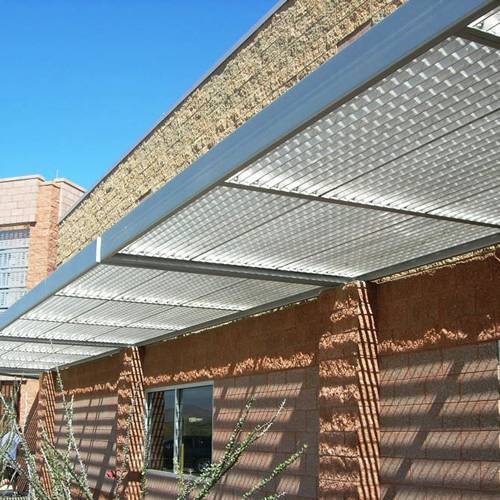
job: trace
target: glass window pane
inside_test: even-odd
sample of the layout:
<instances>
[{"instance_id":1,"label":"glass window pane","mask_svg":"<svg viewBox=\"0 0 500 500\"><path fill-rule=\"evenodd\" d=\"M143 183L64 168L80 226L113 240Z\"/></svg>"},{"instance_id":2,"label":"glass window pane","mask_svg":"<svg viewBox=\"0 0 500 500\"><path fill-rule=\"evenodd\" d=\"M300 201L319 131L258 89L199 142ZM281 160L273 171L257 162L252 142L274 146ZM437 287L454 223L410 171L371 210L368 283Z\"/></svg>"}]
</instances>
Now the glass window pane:
<instances>
[{"instance_id":1,"label":"glass window pane","mask_svg":"<svg viewBox=\"0 0 500 500\"><path fill-rule=\"evenodd\" d=\"M152 469L169 471L173 471L174 444L175 400L175 390L169 390L167 391L155 392L150 394L148 400L148 419L149 439L148 448L149 462L148 467Z\"/></svg>"},{"instance_id":2,"label":"glass window pane","mask_svg":"<svg viewBox=\"0 0 500 500\"><path fill-rule=\"evenodd\" d=\"M181 412L181 431L182 439L180 445L180 463L184 465L184 471L187 473L198 473L211 461L212 449L212 386L203 386L201 387L188 388L180 390Z\"/></svg>"}]
</instances>

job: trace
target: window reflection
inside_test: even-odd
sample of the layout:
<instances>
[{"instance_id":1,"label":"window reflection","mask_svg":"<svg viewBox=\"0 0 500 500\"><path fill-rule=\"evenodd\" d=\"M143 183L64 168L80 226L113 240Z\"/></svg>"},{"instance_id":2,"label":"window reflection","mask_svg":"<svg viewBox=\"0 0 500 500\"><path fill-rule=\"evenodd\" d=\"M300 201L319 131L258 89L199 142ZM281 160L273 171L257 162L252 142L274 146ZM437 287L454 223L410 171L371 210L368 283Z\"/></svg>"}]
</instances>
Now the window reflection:
<instances>
[{"instance_id":1,"label":"window reflection","mask_svg":"<svg viewBox=\"0 0 500 500\"><path fill-rule=\"evenodd\" d=\"M150 434L149 453L149 467L153 469L171 471L173 471L174 443L175 411L175 391L170 390L168 391L156 392L149 394L149 430Z\"/></svg>"},{"instance_id":2,"label":"window reflection","mask_svg":"<svg viewBox=\"0 0 500 500\"><path fill-rule=\"evenodd\" d=\"M212 411L212 387L201 387L189 388L181 390L181 434L182 436L180 454L180 459L186 473L196 473L201 471L211 460Z\"/></svg>"},{"instance_id":3,"label":"window reflection","mask_svg":"<svg viewBox=\"0 0 500 500\"><path fill-rule=\"evenodd\" d=\"M183 468L185 473L194 474L199 473L211 461L212 449L212 403L213 393L212 386L200 386L153 392L148 395L148 468L157 470L174 471L174 456L178 457L179 466ZM176 414L176 404L178 409Z\"/></svg>"}]
</instances>

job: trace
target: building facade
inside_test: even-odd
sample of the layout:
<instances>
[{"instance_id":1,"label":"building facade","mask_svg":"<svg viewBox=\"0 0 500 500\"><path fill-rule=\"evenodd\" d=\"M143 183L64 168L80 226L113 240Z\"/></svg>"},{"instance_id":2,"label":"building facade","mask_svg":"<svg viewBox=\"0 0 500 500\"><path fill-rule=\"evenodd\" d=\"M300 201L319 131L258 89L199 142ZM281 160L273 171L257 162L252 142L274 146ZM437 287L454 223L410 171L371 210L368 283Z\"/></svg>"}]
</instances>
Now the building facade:
<instances>
[{"instance_id":1,"label":"building facade","mask_svg":"<svg viewBox=\"0 0 500 500\"><path fill-rule=\"evenodd\" d=\"M500 257L498 246L498 210L487 202L498 167L498 153L488 149L499 142L495 136L498 42L469 29L467 24L493 7L493 2L401 1L386 0L346 1L293 0L281 3L247 38L61 219L57 242L43 240L49 251L38 272L47 274L57 263L63 271L91 254L94 261L75 278L54 286L55 293L4 328L3 335L17 335L21 319L38 323L36 336L43 337L42 322L57 325L50 333L74 347L57 353L65 389L75 400L75 430L96 498L108 498L116 487L115 473L123 463L125 446L130 450L130 468L121 492L125 498L140 498L141 474L146 471L146 498L177 498L176 458L188 474L197 474L208 461L219 459L247 400L257 398L248 424L261 424L286 400L283 410L271 431L248 451L218 487L214 498L238 498L277 464L306 443L308 449L284 474L270 483L264 492L286 491L289 498L497 498L500 493L499 401ZM198 212L186 203L150 222L149 216L169 203L168 188L178 182L171 199L183 189L183 175L205 159L205 172L231 160L231 151L250 149L260 136L251 126L263 113L290 112L301 87L308 108L320 100L313 91L323 85L326 94L338 92L337 88L406 43L463 8L463 18L453 20L392 66L388 61L373 80L364 81L355 97L347 93L335 102L333 117L327 107L299 127L302 134L284 134L278 145L247 154L243 176L218 179L213 205L202 187ZM299 249L306 256L327 255L327 262L310 258L323 280L352 276L314 294L255 310L261 295L277 294L283 284L306 286L313 273L288 273L293 267L268 269L284 255L292 262ZM312 185L324 156L353 182L380 170L356 191L357 198L318 199L313 190L300 192L302 185ZM31 413L36 416L35 431L43 426L56 441L63 439L60 405L53 372L44 372ZM392 12L407 20L404 28L393 21L372 58L352 68L358 46L371 51L372 44L360 45ZM326 82L314 77L329 63L341 60L343 71ZM429 206L440 198L448 199L449 211L420 211L416 199ZM349 265L369 261L385 272L348 273ZM334 205L384 214L380 219L360 213L328 212ZM485 181L471 203L463 186L474 187L472 172ZM241 129L252 131L234 149L222 150ZM272 253L263 270L251 262L269 249ZM117 256L105 253L118 240L125 242ZM336 170L332 166L320 180L327 185ZM347 222L335 233L328 230L346 216ZM292 175L311 166L299 184ZM328 142L328 133L338 125L342 130ZM388 265L403 254L405 266ZM389 203L393 188L402 204ZM264 183L275 174L280 178L272 187ZM435 246L456 248L451 252L435 252ZM245 278L246 266L260 285ZM474 234L483 245L468 246ZM239 311L239 319L220 311ZM370 228L366 241L358 232ZM211 226L202 218L212 212ZM378 164L378 151L388 152ZM416 237L405 239L415 226ZM122 346L105 344L124 339Z\"/></svg>"},{"instance_id":2,"label":"building facade","mask_svg":"<svg viewBox=\"0 0 500 500\"><path fill-rule=\"evenodd\" d=\"M0 179L0 315L4 311L56 268L57 245L59 230L59 222L83 194L85 190L70 181L62 178L49 181L40 176L25 176ZM16 395L18 399L17 406L21 423L26 421L37 391L37 382L25 380L22 384L20 391L14 391L12 377L1 376L2 394Z\"/></svg>"}]
</instances>

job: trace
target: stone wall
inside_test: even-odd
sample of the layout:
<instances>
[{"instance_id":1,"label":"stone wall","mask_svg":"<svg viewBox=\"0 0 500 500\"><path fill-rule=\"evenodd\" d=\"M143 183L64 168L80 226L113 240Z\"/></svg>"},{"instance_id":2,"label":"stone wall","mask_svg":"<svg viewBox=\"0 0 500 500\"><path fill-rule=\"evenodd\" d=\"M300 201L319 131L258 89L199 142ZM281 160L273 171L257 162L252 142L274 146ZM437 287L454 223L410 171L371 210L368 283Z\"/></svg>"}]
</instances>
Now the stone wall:
<instances>
[{"instance_id":1,"label":"stone wall","mask_svg":"<svg viewBox=\"0 0 500 500\"><path fill-rule=\"evenodd\" d=\"M133 208L148 193L155 190L185 168L258 112L327 60L352 39L354 35L390 13L405 0L289 0L152 131L145 139L141 141L63 222L60 233L59 262L64 261L102 233Z\"/></svg>"}]
</instances>

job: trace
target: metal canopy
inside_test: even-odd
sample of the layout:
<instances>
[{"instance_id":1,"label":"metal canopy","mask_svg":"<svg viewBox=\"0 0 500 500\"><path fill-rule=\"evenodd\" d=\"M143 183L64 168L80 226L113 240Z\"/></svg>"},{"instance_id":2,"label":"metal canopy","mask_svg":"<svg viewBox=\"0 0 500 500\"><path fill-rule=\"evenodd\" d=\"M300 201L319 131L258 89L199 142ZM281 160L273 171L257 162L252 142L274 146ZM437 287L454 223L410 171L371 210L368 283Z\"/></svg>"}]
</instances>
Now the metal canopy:
<instances>
[{"instance_id":1,"label":"metal canopy","mask_svg":"<svg viewBox=\"0 0 500 500\"><path fill-rule=\"evenodd\" d=\"M0 372L19 373L68 365L114 352L122 346L163 340L318 295L321 290L355 279L372 279L500 242L500 103L500 53L496 35L498 11L489 11L497 2L482 0L413 0L395 12L294 87L151 196L0 316Z\"/></svg>"}]
</instances>

